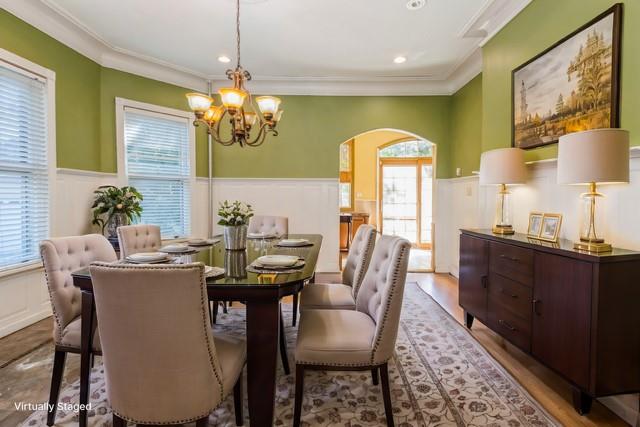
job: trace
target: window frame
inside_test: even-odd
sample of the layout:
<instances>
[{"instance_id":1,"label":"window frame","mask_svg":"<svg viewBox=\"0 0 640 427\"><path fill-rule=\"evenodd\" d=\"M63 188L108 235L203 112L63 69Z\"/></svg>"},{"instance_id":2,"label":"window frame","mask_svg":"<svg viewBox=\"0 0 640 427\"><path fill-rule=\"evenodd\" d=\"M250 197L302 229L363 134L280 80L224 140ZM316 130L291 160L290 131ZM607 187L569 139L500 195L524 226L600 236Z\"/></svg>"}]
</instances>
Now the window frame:
<instances>
[{"instance_id":1,"label":"window frame","mask_svg":"<svg viewBox=\"0 0 640 427\"><path fill-rule=\"evenodd\" d=\"M188 123L189 153L189 186L188 190L189 194L189 227L192 233L197 215L194 210L194 202L196 179L196 133L195 128L192 124L195 119L193 112L137 101L119 97L115 97L116 121L117 170L118 186L123 186L128 185L129 179L127 175L125 141L125 109L132 109L139 110L144 114L148 114L152 116L172 116L175 118L186 119ZM188 238L190 236L180 236L178 239ZM162 240L175 240L173 237Z\"/></svg>"},{"instance_id":2,"label":"window frame","mask_svg":"<svg viewBox=\"0 0 640 427\"><path fill-rule=\"evenodd\" d=\"M51 70L4 49L0 48L0 65L30 78L34 78L44 82L45 86L46 106L45 116L46 134L46 170L48 190L48 210L47 214L48 224L48 237L56 235L56 190L56 173L57 169L56 146L56 96L55 92L56 82L56 73ZM10 265L0 268L0 277L3 277L42 267L42 262L39 256L35 260Z\"/></svg>"}]
</instances>

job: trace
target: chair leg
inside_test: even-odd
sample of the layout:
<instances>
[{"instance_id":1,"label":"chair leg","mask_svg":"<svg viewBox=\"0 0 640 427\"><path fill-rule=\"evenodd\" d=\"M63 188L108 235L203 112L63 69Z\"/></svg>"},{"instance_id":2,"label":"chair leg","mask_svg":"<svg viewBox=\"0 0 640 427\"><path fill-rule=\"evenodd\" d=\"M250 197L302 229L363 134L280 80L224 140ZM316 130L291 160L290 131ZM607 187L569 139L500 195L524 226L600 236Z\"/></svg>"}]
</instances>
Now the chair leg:
<instances>
[{"instance_id":1,"label":"chair leg","mask_svg":"<svg viewBox=\"0 0 640 427\"><path fill-rule=\"evenodd\" d=\"M373 385L378 385L379 383L379 379L378 368L373 368L372 370L371 368L372 381Z\"/></svg>"},{"instance_id":2,"label":"chair leg","mask_svg":"<svg viewBox=\"0 0 640 427\"><path fill-rule=\"evenodd\" d=\"M299 427L300 425L302 404L303 397L304 381L304 365L296 364L295 392L294 411L293 427Z\"/></svg>"},{"instance_id":3,"label":"chair leg","mask_svg":"<svg viewBox=\"0 0 640 427\"><path fill-rule=\"evenodd\" d=\"M290 368L288 358L286 339L285 332L284 319L283 321L282 309L280 312L280 327L279 336L280 354L284 371L286 375L290 375Z\"/></svg>"},{"instance_id":4,"label":"chair leg","mask_svg":"<svg viewBox=\"0 0 640 427\"><path fill-rule=\"evenodd\" d=\"M379 367L382 385L382 391L386 417L387 423L387 427L394 427L393 410L391 400L389 379L388 370L388 364L386 363Z\"/></svg>"},{"instance_id":5,"label":"chair leg","mask_svg":"<svg viewBox=\"0 0 640 427\"><path fill-rule=\"evenodd\" d=\"M294 293L293 296L293 302L292 321L292 326L296 326L298 310L298 293Z\"/></svg>"},{"instance_id":6,"label":"chair leg","mask_svg":"<svg viewBox=\"0 0 640 427\"><path fill-rule=\"evenodd\" d=\"M218 301L213 301L212 320L212 324L216 324L217 320L218 309L219 303Z\"/></svg>"},{"instance_id":7,"label":"chair leg","mask_svg":"<svg viewBox=\"0 0 640 427\"><path fill-rule=\"evenodd\" d=\"M63 377L66 358L66 352L62 351L55 351L51 383L49 403L49 408L53 408L48 412L47 419L47 425L50 426L54 425L59 395Z\"/></svg>"},{"instance_id":8,"label":"chair leg","mask_svg":"<svg viewBox=\"0 0 640 427\"><path fill-rule=\"evenodd\" d=\"M243 376L241 372L234 386L234 407L236 423L237 426L243 426L243 393L242 389L243 385Z\"/></svg>"},{"instance_id":9,"label":"chair leg","mask_svg":"<svg viewBox=\"0 0 640 427\"><path fill-rule=\"evenodd\" d=\"M223 309L223 313L226 314L228 313L227 302L225 301L223 302L222 303Z\"/></svg>"},{"instance_id":10,"label":"chair leg","mask_svg":"<svg viewBox=\"0 0 640 427\"><path fill-rule=\"evenodd\" d=\"M113 427L127 427L127 421L121 418L114 413L112 417L112 423Z\"/></svg>"}]
</instances>

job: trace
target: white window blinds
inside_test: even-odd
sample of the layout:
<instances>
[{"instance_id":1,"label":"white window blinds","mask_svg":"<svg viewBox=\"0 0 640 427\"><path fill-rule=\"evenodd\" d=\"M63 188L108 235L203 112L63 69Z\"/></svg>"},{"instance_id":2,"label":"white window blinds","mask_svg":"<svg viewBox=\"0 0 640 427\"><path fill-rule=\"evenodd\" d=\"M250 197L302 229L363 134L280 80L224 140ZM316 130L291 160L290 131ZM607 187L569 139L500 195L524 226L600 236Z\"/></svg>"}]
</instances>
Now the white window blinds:
<instances>
[{"instance_id":1,"label":"white window blinds","mask_svg":"<svg viewBox=\"0 0 640 427\"><path fill-rule=\"evenodd\" d=\"M28 75L0 61L0 270L19 266L39 260L38 243L43 239L47 238L49 233L49 200L47 156L46 80Z\"/></svg>"},{"instance_id":2,"label":"white window blinds","mask_svg":"<svg viewBox=\"0 0 640 427\"><path fill-rule=\"evenodd\" d=\"M188 119L165 114L154 113L125 106L124 121L124 133L126 172L129 185L133 186L143 195L141 222L160 226L163 239L190 236L190 181L191 175L189 129Z\"/></svg>"}]
</instances>

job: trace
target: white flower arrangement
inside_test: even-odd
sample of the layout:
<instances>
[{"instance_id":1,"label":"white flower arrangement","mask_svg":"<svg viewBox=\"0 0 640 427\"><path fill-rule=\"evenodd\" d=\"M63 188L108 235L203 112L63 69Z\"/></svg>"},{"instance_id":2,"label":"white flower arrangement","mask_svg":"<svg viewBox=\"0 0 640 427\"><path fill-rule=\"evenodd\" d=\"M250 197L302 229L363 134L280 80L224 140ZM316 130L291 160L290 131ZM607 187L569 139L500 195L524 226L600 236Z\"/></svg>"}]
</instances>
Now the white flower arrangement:
<instances>
[{"instance_id":1,"label":"white flower arrangement","mask_svg":"<svg viewBox=\"0 0 640 427\"><path fill-rule=\"evenodd\" d=\"M220 217L217 225L230 226L235 226L248 225L249 219L254 215L253 212L252 206L236 200L232 202L225 200L219 204L218 216Z\"/></svg>"}]
</instances>

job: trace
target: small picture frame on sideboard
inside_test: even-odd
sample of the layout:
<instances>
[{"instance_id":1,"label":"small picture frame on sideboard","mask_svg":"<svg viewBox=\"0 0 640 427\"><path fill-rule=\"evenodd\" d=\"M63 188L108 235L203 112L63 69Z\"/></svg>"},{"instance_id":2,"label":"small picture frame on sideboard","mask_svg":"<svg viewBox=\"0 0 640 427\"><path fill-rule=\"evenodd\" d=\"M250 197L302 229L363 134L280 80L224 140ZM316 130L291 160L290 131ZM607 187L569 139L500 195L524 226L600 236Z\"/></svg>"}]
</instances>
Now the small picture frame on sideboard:
<instances>
[{"instance_id":1,"label":"small picture frame on sideboard","mask_svg":"<svg viewBox=\"0 0 640 427\"><path fill-rule=\"evenodd\" d=\"M527 234L528 237L536 239L539 237L542 227L542 222L544 214L540 212L531 212L529 215L529 220Z\"/></svg>"},{"instance_id":2,"label":"small picture frame on sideboard","mask_svg":"<svg viewBox=\"0 0 640 427\"><path fill-rule=\"evenodd\" d=\"M549 242L558 242L558 238L562 222L562 214L546 213L543 215L540 233L538 239Z\"/></svg>"}]
</instances>

